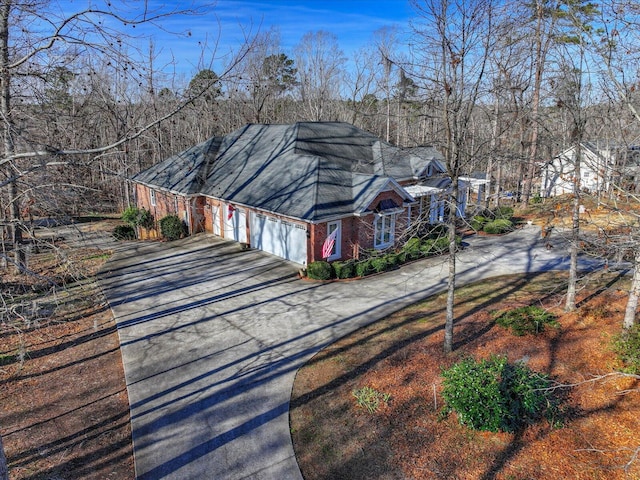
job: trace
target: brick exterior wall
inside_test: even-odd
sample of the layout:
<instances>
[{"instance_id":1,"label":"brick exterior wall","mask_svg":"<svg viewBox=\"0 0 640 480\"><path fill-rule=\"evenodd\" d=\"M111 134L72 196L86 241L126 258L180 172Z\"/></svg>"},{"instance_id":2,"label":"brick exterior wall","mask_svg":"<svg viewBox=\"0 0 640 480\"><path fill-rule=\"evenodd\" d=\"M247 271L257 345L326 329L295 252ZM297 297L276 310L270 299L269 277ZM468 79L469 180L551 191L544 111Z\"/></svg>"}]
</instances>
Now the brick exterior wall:
<instances>
[{"instance_id":1,"label":"brick exterior wall","mask_svg":"<svg viewBox=\"0 0 640 480\"><path fill-rule=\"evenodd\" d=\"M228 211L228 203L212 198L202 196L191 198L155 190L155 206L150 203L151 194L150 188L137 183L136 188L137 207L149 210L153 216L157 227L147 230L141 229L140 238L149 239L159 238L160 234L158 224L159 220L169 214L177 214L182 220L190 219L190 233L204 232L214 234L213 216L214 207L218 206L219 212L217 222L219 235L224 237L224 224ZM361 249L371 249L374 245L374 221L375 217L373 213L360 217L353 216L341 219L340 260L357 258ZM322 255L322 247L327 235L327 222L317 224L307 224L307 252L308 262L323 260ZM395 190L380 192L368 208L373 210L381 200L392 200L398 205L402 205L403 199ZM403 213L396 214L395 236L396 240L406 227L408 212L405 208ZM242 207L246 212L246 239L250 243L250 212L265 213ZM290 218L270 214L270 216L292 222Z\"/></svg>"},{"instance_id":2,"label":"brick exterior wall","mask_svg":"<svg viewBox=\"0 0 640 480\"><path fill-rule=\"evenodd\" d=\"M160 237L159 220L170 214L176 215L187 224L189 233L192 234L204 231L203 199L200 197L189 198L185 196L172 194L168 192L153 190L155 197L155 205L151 204L152 189L144 185L136 184L136 203L138 208L144 208L150 211L154 219L154 227L150 229L139 229L139 238L146 239L155 239Z\"/></svg>"},{"instance_id":3,"label":"brick exterior wall","mask_svg":"<svg viewBox=\"0 0 640 480\"><path fill-rule=\"evenodd\" d=\"M373 213L359 217L354 216L341 219L341 256L340 260L346 260L358 257L361 249L370 249L374 247L374 223L375 217ZM322 247L327 236L327 222L309 226L311 247L308 251L309 262L324 260L322 256ZM399 205L403 205L403 199L396 191L386 191L380 193L367 208L374 209L381 200L392 200ZM406 227L408 213L406 207L403 212L396 215L394 238L398 238Z\"/></svg>"}]
</instances>

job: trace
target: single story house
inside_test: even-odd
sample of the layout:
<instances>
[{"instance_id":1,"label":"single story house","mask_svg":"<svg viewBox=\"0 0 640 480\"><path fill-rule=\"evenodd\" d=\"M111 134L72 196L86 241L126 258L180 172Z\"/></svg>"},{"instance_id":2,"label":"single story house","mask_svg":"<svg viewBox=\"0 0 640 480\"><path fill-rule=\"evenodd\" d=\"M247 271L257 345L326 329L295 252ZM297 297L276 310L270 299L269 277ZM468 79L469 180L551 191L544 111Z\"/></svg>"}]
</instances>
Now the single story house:
<instances>
[{"instance_id":1,"label":"single story house","mask_svg":"<svg viewBox=\"0 0 640 480\"><path fill-rule=\"evenodd\" d=\"M615 166L615 149L592 142L581 142L580 181L581 188L592 193L604 192L608 189ZM577 152L576 146L572 146L541 166L540 191L542 197L550 197L574 192L573 184Z\"/></svg>"},{"instance_id":2,"label":"single story house","mask_svg":"<svg viewBox=\"0 0 640 480\"><path fill-rule=\"evenodd\" d=\"M190 233L207 232L240 242L303 265L323 258L323 245L331 233L335 240L328 261L357 258L361 249L383 249L394 246L399 235L420 216L434 222L442 221L444 214L443 198L447 185L441 153L431 147L400 149L350 124L339 122L300 122L288 125L249 124L223 137L215 137L175 155L134 176L137 206L150 210L156 220L168 214L177 214L183 219ZM422 192L409 189L412 184L424 187ZM152 229L149 236L157 235L157 231Z\"/></svg>"}]
</instances>

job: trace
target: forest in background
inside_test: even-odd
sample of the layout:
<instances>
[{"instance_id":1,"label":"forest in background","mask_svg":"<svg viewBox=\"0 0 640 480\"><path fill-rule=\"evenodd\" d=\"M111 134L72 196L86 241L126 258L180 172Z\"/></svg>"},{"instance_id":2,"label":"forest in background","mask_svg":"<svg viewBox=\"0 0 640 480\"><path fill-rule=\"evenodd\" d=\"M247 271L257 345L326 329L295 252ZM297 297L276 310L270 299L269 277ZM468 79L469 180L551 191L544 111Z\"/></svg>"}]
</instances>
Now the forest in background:
<instances>
[{"instance_id":1,"label":"forest in background","mask_svg":"<svg viewBox=\"0 0 640 480\"><path fill-rule=\"evenodd\" d=\"M201 69L188 80L173 77L154 63L155 44L104 27L107 18L118 20L122 14L113 6L102 12L87 10L56 20L45 2L3 2L4 22L0 28L4 149L2 165L2 207L5 224L42 217L122 210L132 202L129 178L139 171L212 136L226 134L248 123L290 123L298 121L342 121L351 123L399 146L433 145L445 152L449 148L446 109L467 110L467 118L455 128L463 129L464 173L487 172L494 178L493 191L501 189L520 192L525 203L535 191L539 165L580 139L625 148L640 144L635 107L638 97L639 7L634 2L614 0L595 3L574 0L519 2L472 1L442 2L413 0L417 18L407 27L411 44L407 46L405 33L389 27L376 31L370 45L347 59L334 35L320 30L306 34L291 52L282 51L277 27L254 34L217 70L210 68L215 58L203 60ZM162 12L129 19L127 25L143 22L161 23L164 15L196 15L196 10ZM448 48L446 64L438 52ZM466 12L474 12L474 18L458 18Z\"/></svg>"}]
</instances>

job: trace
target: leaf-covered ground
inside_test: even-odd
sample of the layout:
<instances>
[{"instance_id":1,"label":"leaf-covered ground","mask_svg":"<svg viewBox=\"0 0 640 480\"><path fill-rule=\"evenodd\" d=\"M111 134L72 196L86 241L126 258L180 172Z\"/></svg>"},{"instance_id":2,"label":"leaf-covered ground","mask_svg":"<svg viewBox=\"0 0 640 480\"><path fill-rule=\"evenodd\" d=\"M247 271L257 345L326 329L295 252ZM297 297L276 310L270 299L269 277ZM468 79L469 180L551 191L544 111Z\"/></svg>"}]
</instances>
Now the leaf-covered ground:
<instances>
[{"instance_id":1,"label":"leaf-covered ground","mask_svg":"<svg viewBox=\"0 0 640 480\"><path fill-rule=\"evenodd\" d=\"M29 259L30 274L17 276L2 271L2 317L0 323L0 429L7 457L11 479L134 479L128 400L117 334L113 317L101 294L93 276L109 255L107 251L70 244L63 238L56 240L54 248L44 248ZM99 228L109 232L114 225L108 222ZM91 234L93 226L84 232Z\"/></svg>"},{"instance_id":2,"label":"leaf-covered ground","mask_svg":"<svg viewBox=\"0 0 640 480\"><path fill-rule=\"evenodd\" d=\"M612 337L619 333L629 281L610 274L584 281L578 311L566 315L562 311L563 275L552 274L506 277L460 289L457 293L455 338L456 348L452 355L442 354L445 296L436 297L361 330L320 352L298 373L293 392L290 418L296 454L305 479L562 479L640 479L640 461L635 459L640 447L640 402L637 381L613 376L567 389L561 428L544 421L513 434L477 432L459 425L454 415L439 419L442 407L440 370L466 355L484 358L494 354L507 355L510 361L525 361L531 369L551 375L555 380L565 383L584 382L619 368L611 348ZM516 337L494 323L495 312L530 304L542 305L560 315L560 329L551 328L539 336ZM368 386L392 397L374 415L357 406L352 391Z\"/></svg>"}]
</instances>

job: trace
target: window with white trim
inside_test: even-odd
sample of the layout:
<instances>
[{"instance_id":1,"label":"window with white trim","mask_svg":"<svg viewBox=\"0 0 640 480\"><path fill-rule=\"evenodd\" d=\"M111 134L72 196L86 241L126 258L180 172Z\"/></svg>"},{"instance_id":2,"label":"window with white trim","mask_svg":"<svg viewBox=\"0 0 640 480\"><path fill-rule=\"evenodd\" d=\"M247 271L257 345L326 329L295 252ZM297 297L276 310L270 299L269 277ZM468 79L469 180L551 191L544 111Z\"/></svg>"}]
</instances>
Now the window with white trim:
<instances>
[{"instance_id":1,"label":"window with white trim","mask_svg":"<svg viewBox=\"0 0 640 480\"><path fill-rule=\"evenodd\" d=\"M156 197L155 190L151 189L149 190L150 204L152 206L156 206Z\"/></svg>"},{"instance_id":2,"label":"window with white trim","mask_svg":"<svg viewBox=\"0 0 640 480\"><path fill-rule=\"evenodd\" d=\"M390 246L394 243L395 220L395 213L386 214L382 213L375 215L374 226L374 248L379 249L385 248Z\"/></svg>"}]
</instances>

